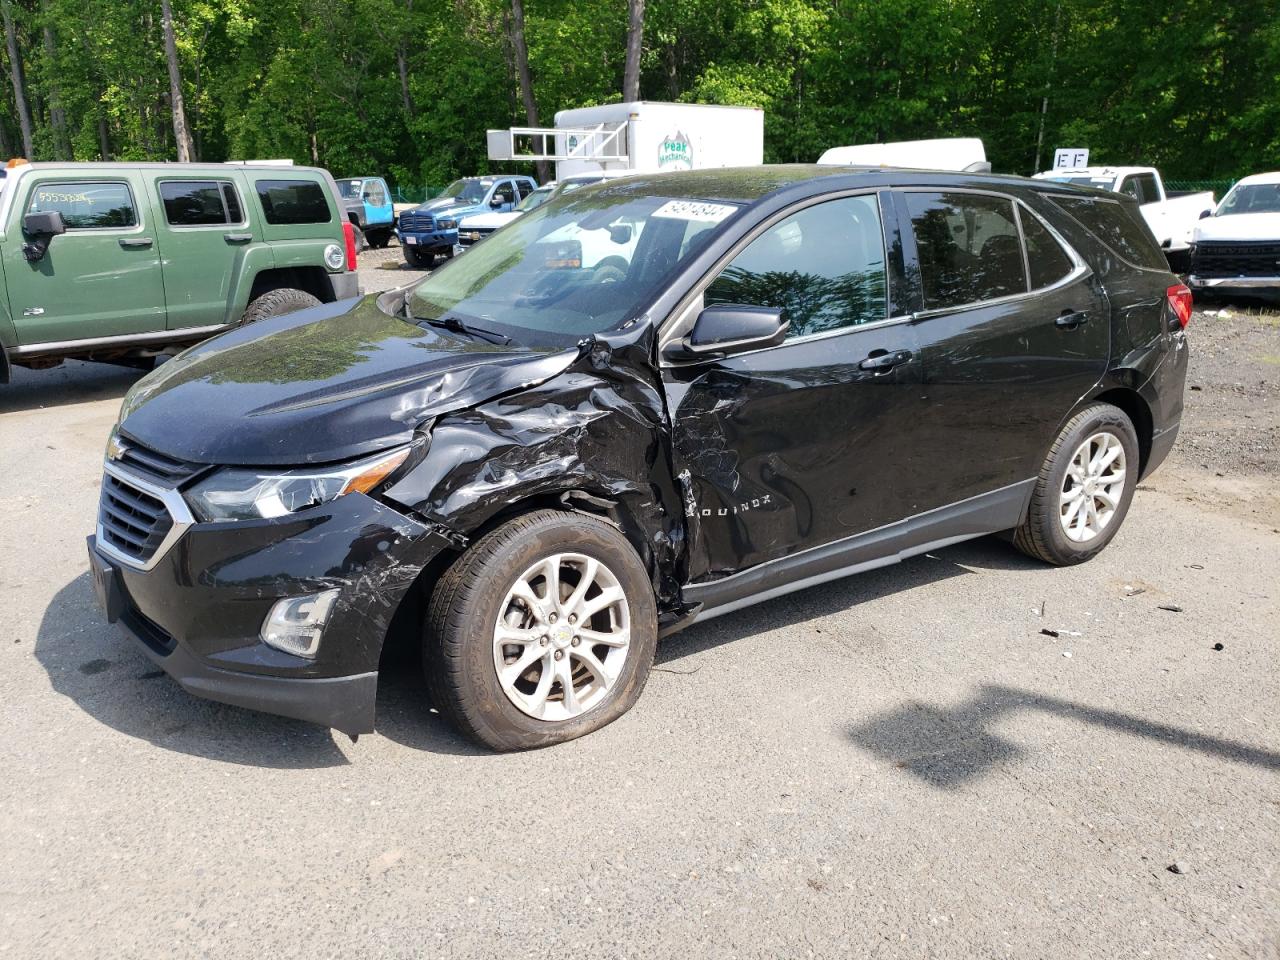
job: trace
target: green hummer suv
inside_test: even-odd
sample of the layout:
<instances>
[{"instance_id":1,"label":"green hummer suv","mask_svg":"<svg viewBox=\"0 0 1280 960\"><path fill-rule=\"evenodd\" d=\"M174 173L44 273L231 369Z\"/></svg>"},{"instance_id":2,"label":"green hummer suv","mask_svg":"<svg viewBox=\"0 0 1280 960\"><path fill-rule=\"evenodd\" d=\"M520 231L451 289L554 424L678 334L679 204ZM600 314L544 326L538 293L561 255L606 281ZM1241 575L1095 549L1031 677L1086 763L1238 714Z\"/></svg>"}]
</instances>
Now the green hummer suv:
<instances>
[{"instance_id":1,"label":"green hummer suv","mask_svg":"<svg viewBox=\"0 0 1280 960\"><path fill-rule=\"evenodd\" d=\"M358 295L354 238L330 174L322 169L272 165L207 164L37 163L13 168L0 183L0 383L8 382L11 365L43 369L73 358L138 365L237 325Z\"/></svg>"}]
</instances>

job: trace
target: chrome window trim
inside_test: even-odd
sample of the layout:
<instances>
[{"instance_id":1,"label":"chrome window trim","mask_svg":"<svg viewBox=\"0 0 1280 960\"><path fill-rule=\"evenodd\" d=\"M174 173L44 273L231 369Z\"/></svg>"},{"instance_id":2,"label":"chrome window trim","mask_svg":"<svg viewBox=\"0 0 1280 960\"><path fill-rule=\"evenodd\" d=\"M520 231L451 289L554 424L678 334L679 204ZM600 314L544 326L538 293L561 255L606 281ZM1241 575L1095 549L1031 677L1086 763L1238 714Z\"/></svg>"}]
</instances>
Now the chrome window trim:
<instances>
[{"instance_id":1,"label":"chrome window trim","mask_svg":"<svg viewBox=\"0 0 1280 960\"><path fill-rule=\"evenodd\" d=\"M776 224L804 210L825 202L853 197L871 195L875 196L880 225L880 240L884 261L885 280L884 303L885 318L864 324L842 327L787 339L778 345L734 353L733 357L748 356L768 350L774 350L801 343L903 322L912 319L911 315L889 317L889 267L884 235L885 211L880 195L889 188L879 186L844 190L805 199L774 213L742 237L712 265L668 314L659 326L658 348L660 369L681 368L707 361L705 357L683 362L672 362L661 356L668 345L681 337L691 308L696 307L699 313L704 306L704 292L726 267L748 246Z\"/></svg>"},{"instance_id":2,"label":"chrome window trim","mask_svg":"<svg viewBox=\"0 0 1280 960\"><path fill-rule=\"evenodd\" d=\"M100 502L96 524L96 548L105 556L125 566L145 572L152 570L175 544L196 521L181 494L176 488L159 486L108 460L104 464L104 473L136 488L161 501L170 516L171 526L169 531L151 556L145 561L141 561L118 550L105 540L105 532L101 520L102 508Z\"/></svg>"}]
</instances>

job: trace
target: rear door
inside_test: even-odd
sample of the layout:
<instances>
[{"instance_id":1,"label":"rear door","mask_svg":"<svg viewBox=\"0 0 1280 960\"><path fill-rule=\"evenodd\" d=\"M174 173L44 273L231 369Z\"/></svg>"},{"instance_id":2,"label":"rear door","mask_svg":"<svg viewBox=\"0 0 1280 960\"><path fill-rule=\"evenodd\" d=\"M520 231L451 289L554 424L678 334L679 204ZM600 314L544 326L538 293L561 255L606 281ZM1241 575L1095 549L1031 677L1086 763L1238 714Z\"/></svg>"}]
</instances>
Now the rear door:
<instances>
[{"instance_id":1,"label":"rear door","mask_svg":"<svg viewBox=\"0 0 1280 960\"><path fill-rule=\"evenodd\" d=\"M255 227L249 223L247 206L233 177L211 177L207 174L158 175L152 187L160 222L158 237L168 309L168 329L217 325L228 321L228 298L234 279L240 274L243 258L255 238Z\"/></svg>"},{"instance_id":2,"label":"rear door","mask_svg":"<svg viewBox=\"0 0 1280 960\"><path fill-rule=\"evenodd\" d=\"M922 371L922 443L938 453L937 483L923 494L922 507L935 509L1034 478L1066 413L1105 375L1110 345L1109 305L1096 276L1041 217L1010 196L971 191L902 190L896 198L903 229L907 259L920 281L915 328Z\"/></svg>"},{"instance_id":3,"label":"rear door","mask_svg":"<svg viewBox=\"0 0 1280 960\"><path fill-rule=\"evenodd\" d=\"M93 339L163 331L166 324L165 301L155 224L140 175L134 170L116 169L83 175L35 174L18 181L10 240L4 246L5 273L19 345ZM33 263L25 260L22 251L21 221L26 212L60 211L68 232L52 239L42 260Z\"/></svg>"}]
</instances>

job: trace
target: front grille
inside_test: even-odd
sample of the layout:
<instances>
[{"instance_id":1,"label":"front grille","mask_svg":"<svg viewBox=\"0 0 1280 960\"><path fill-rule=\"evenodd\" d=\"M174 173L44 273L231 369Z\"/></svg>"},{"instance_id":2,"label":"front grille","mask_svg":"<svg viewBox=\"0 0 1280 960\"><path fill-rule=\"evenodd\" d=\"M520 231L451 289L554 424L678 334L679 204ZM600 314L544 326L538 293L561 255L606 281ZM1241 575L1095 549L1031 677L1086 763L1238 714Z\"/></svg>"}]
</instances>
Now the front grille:
<instances>
[{"instance_id":1,"label":"front grille","mask_svg":"<svg viewBox=\"0 0 1280 960\"><path fill-rule=\"evenodd\" d=\"M1216 242L1201 242L1196 245L1192 260L1192 273L1198 277L1247 277L1280 276L1280 244L1273 241L1262 241L1257 243L1241 242L1220 243Z\"/></svg>"},{"instance_id":2,"label":"front grille","mask_svg":"<svg viewBox=\"0 0 1280 960\"><path fill-rule=\"evenodd\" d=\"M103 479L100 501L99 523L101 539L121 554L144 563L152 557L172 528L173 521L163 501L111 473L105 473Z\"/></svg>"},{"instance_id":3,"label":"front grille","mask_svg":"<svg viewBox=\"0 0 1280 960\"><path fill-rule=\"evenodd\" d=\"M459 241L462 246L468 246L485 238L493 232L493 228L471 228L463 227L459 233Z\"/></svg>"},{"instance_id":4,"label":"front grille","mask_svg":"<svg viewBox=\"0 0 1280 960\"><path fill-rule=\"evenodd\" d=\"M122 452L115 462L148 479L165 486L178 486L190 479L205 468L205 465L188 463L135 444L130 440L121 441Z\"/></svg>"},{"instance_id":5,"label":"front grille","mask_svg":"<svg viewBox=\"0 0 1280 960\"><path fill-rule=\"evenodd\" d=\"M400 227L402 231L415 232L433 232L435 228L434 218L430 215L408 213L400 215Z\"/></svg>"}]
</instances>

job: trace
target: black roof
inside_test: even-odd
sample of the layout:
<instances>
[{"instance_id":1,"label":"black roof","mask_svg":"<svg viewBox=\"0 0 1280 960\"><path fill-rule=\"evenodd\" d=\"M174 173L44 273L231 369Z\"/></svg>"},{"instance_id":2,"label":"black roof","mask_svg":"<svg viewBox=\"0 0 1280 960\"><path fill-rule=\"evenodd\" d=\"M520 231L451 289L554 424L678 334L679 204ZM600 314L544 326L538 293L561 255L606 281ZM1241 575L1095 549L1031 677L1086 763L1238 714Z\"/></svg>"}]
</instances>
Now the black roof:
<instances>
[{"instance_id":1,"label":"black roof","mask_svg":"<svg viewBox=\"0 0 1280 960\"><path fill-rule=\"evenodd\" d=\"M750 203L778 193L803 195L847 188L886 186L911 186L966 187L1064 193L1097 193L1093 189L1005 174L992 174L885 167L859 167L811 164L779 164L748 167L720 168L629 176L618 180L609 180L592 188L596 195L631 196L662 196L682 199L719 200L738 203Z\"/></svg>"}]
</instances>

